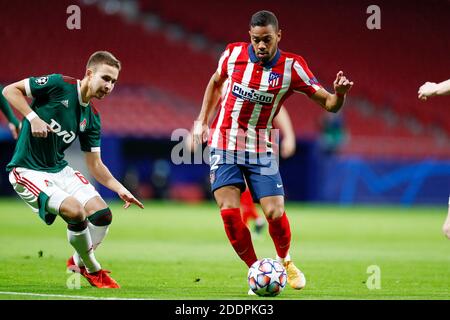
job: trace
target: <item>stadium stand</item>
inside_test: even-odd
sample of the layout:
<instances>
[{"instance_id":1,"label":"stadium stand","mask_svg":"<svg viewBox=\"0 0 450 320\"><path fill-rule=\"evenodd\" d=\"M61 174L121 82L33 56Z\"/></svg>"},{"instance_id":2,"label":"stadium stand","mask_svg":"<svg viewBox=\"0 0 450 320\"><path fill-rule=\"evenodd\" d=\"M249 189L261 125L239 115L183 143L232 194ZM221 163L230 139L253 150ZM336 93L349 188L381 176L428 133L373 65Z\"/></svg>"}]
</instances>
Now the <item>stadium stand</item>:
<instances>
[{"instance_id":1,"label":"stadium stand","mask_svg":"<svg viewBox=\"0 0 450 320\"><path fill-rule=\"evenodd\" d=\"M348 1L344 3L336 1L297 1L293 3L289 1L279 1L275 4L271 1L215 2L196 0L175 5L173 1L139 0L144 8L150 3L149 10L153 10L169 21L178 21L194 32L201 32L211 39L222 42L229 42L245 38L250 13L265 8L273 11L278 15L283 33L281 47L289 51L301 53L325 85L333 82L333 74L330 70L344 69L357 83L352 93L371 101L377 112L391 111L391 117L401 119L394 121L399 128L392 134L412 135L402 122L412 117L428 129L426 134L437 133L442 135L441 129L450 134L450 117L442 115L447 114L445 102L436 100L425 103L417 100L416 93L419 86L427 79L442 80L448 78L448 68L441 68L448 63L449 43L443 40L450 36L448 17L450 6L446 1L431 1L414 4L404 1L389 2L381 0L382 30L371 31L365 27L367 17L366 8L371 4L367 1ZM358 135L366 133L371 136L392 131L380 118L377 122L375 118L372 124L367 124L367 120L359 123L348 122L353 132ZM185 14L194 6L198 14L194 15ZM361 132L361 128L374 127L373 132ZM330 53L330 48L336 48L337 54ZM349 112L349 117L353 119L357 116ZM220 24L227 28L219 28ZM232 19L233 24L227 23ZM429 144L434 138L430 137Z\"/></svg>"},{"instance_id":2,"label":"stadium stand","mask_svg":"<svg viewBox=\"0 0 450 320\"><path fill-rule=\"evenodd\" d=\"M342 69L357 83L343 112L350 139L342 153L375 156L420 157L426 156L449 157L450 118L445 100L418 101L416 91L424 81L433 79L437 81L448 78L448 53L450 49L448 25L449 2L433 0L417 4L421 9L408 10L413 5L406 1L382 2L382 30L367 30L366 25L368 1L351 1L343 3L335 0L331 1L276 1L219 2L196 0L187 2L155 0L138 0L138 15L105 14L105 1L83 1L78 3L82 8L81 30L68 30L65 26L68 14L62 14L71 2L52 0L36 0L24 2L6 2L2 4L1 21L2 48L1 53L0 83L6 83L29 76L57 72L81 78L85 60L93 51L106 48L118 56L123 65L118 87L108 100L95 103L101 108L105 134L167 137L176 127L189 129L199 109L205 86L216 66L218 54L214 48L229 42L246 40L249 14L264 7L277 13L283 32L281 49L301 54L324 85L329 89L337 71ZM303 97L295 96L287 104L299 137L315 138L319 135L318 122L324 111ZM156 16L168 26L176 25L183 31L175 36L168 27L148 28L145 19L150 14ZM189 39L191 34L201 34L206 40L206 48L196 48ZM51 8L38 17L32 14L43 7ZM33 30L33 37L29 37L28 30ZM441 30L440 35L433 30ZM52 61L44 65L42 61Z\"/></svg>"}]
</instances>

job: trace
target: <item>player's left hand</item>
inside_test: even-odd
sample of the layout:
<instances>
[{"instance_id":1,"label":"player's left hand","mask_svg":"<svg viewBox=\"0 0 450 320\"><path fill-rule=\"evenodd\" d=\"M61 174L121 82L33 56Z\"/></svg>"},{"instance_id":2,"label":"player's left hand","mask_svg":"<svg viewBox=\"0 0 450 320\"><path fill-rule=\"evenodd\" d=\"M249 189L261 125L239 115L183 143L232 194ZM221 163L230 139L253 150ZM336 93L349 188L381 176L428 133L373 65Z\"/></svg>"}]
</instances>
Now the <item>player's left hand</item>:
<instances>
[{"instance_id":1,"label":"player's left hand","mask_svg":"<svg viewBox=\"0 0 450 320\"><path fill-rule=\"evenodd\" d=\"M432 96L435 95L436 89L437 84L432 82L426 82L426 83L422 85L419 89L418 94L418 98L425 101L427 98Z\"/></svg>"},{"instance_id":2,"label":"player's left hand","mask_svg":"<svg viewBox=\"0 0 450 320\"><path fill-rule=\"evenodd\" d=\"M346 78L344 75L343 71L339 71L337 74L336 79L333 83L335 92L340 94L343 95L344 95L350 90L354 83Z\"/></svg>"},{"instance_id":3,"label":"player's left hand","mask_svg":"<svg viewBox=\"0 0 450 320\"><path fill-rule=\"evenodd\" d=\"M132 195L126 188L122 188L118 193L119 196L125 203L123 207L126 209L132 204L136 204L138 206L142 209L144 209L144 208L143 204Z\"/></svg>"},{"instance_id":4,"label":"player's left hand","mask_svg":"<svg viewBox=\"0 0 450 320\"><path fill-rule=\"evenodd\" d=\"M19 126L16 126L12 123L8 123L8 126L11 133L14 139L17 140L21 129L21 123L19 123Z\"/></svg>"},{"instance_id":5,"label":"player's left hand","mask_svg":"<svg viewBox=\"0 0 450 320\"><path fill-rule=\"evenodd\" d=\"M442 230L445 236L449 239L450 239L450 213L442 227Z\"/></svg>"}]
</instances>

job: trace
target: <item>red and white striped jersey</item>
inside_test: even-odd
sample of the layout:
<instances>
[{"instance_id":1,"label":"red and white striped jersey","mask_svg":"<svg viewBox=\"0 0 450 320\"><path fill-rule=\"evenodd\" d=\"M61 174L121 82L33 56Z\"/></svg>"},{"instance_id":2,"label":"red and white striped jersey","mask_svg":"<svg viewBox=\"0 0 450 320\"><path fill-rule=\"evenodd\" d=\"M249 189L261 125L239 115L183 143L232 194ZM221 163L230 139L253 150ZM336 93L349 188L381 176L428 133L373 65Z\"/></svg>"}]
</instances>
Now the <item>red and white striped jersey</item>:
<instances>
[{"instance_id":1,"label":"red and white striped jersey","mask_svg":"<svg viewBox=\"0 0 450 320\"><path fill-rule=\"evenodd\" d=\"M227 77L227 84L224 90L219 110L212 124L208 143L210 147L225 150L260 152L272 151L271 133L273 120L285 100L294 92L299 92L311 96L322 87L309 69L304 59L300 56L278 50L274 58L263 65L256 56L251 43L229 43L219 60L217 72L223 77Z\"/></svg>"}]
</instances>

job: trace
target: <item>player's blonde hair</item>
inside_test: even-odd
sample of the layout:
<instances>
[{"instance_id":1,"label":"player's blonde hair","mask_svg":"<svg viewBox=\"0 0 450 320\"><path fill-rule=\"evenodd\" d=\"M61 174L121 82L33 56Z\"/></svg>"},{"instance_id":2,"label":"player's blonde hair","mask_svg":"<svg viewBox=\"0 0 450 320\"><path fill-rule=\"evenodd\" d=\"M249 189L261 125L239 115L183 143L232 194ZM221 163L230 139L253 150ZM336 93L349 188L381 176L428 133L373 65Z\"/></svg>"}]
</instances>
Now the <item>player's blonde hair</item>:
<instances>
[{"instance_id":1,"label":"player's blonde hair","mask_svg":"<svg viewBox=\"0 0 450 320\"><path fill-rule=\"evenodd\" d=\"M87 63L86 69L89 69L94 67L99 64L105 64L114 67L116 67L120 72L121 68L121 64L119 60L111 53L107 51L97 51L91 55Z\"/></svg>"}]
</instances>

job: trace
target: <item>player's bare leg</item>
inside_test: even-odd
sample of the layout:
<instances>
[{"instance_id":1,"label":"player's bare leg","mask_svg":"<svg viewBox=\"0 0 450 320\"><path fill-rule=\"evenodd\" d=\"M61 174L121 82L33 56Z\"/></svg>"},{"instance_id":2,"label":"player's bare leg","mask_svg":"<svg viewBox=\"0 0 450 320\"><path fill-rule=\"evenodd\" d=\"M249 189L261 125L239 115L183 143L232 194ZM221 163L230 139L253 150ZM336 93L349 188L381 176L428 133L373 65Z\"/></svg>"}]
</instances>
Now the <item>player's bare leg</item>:
<instances>
[{"instance_id":1,"label":"player's bare leg","mask_svg":"<svg viewBox=\"0 0 450 320\"><path fill-rule=\"evenodd\" d=\"M225 186L215 190L214 195L217 203L220 208L225 230L231 244L236 252L249 268L257 259L253 246L249 229L247 227L242 220L240 209L240 194L241 192L239 188L235 186Z\"/></svg>"},{"instance_id":2,"label":"player's bare leg","mask_svg":"<svg viewBox=\"0 0 450 320\"><path fill-rule=\"evenodd\" d=\"M88 227L87 213L78 200L70 196L63 201L60 207L60 215L68 224L67 235L69 241L81 259L86 269L80 269L80 273L89 281L91 285L102 288L117 288L119 287L115 281L109 277L107 270L102 270L101 266L95 257L93 248L92 239Z\"/></svg>"},{"instance_id":3,"label":"player's bare leg","mask_svg":"<svg viewBox=\"0 0 450 320\"><path fill-rule=\"evenodd\" d=\"M273 240L277 253L276 259L282 263L286 269L287 275L287 280L290 286L295 289L301 289L305 287L306 281L304 274L295 266L290 257L289 252L291 237L290 225L284 207L284 196L268 196L260 199L261 206L269 224L269 233Z\"/></svg>"}]
</instances>

